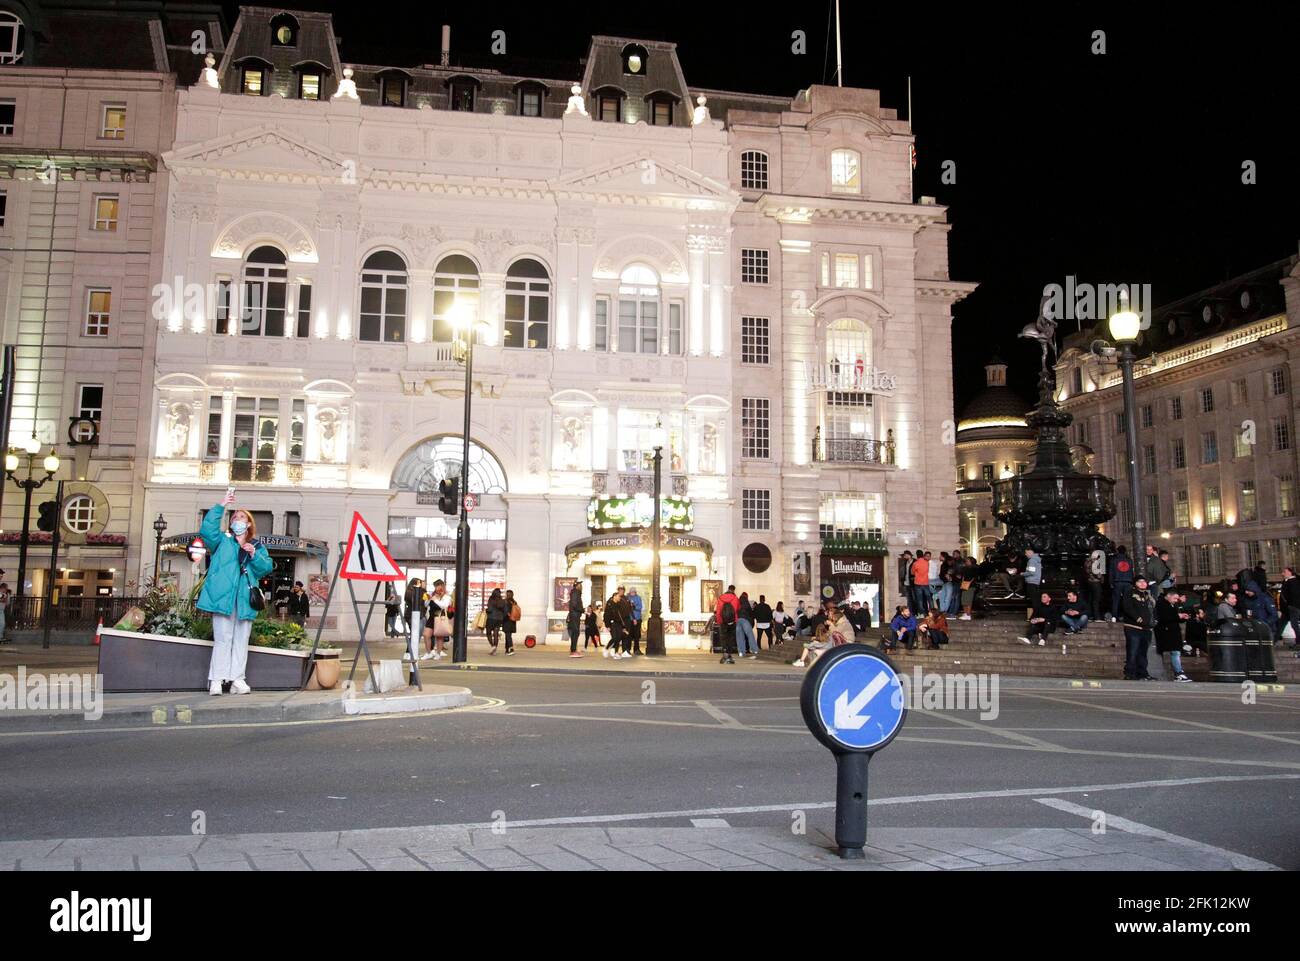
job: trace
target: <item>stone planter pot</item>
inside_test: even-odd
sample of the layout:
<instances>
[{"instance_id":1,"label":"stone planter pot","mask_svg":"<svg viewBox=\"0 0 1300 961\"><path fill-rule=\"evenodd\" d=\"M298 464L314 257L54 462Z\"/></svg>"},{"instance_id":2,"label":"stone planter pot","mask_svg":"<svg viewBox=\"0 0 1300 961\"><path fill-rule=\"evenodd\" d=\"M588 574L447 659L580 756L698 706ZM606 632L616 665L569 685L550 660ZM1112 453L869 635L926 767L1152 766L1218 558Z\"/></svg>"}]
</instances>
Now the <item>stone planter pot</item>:
<instances>
[{"instance_id":1,"label":"stone planter pot","mask_svg":"<svg viewBox=\"0 0 1300 961\"><path fill-rule=\"evenodd\" d=\"M214 642L103 628L99 651L99 672L103 677L104 691L108 693L163 691L207 691L207 674ZM309 652L274 649L249 645L246 678L252 690L295 690L301 688L309 659Z\"/></svg>"},{"instance_id":2,"label":"stone planter pot","mask_svg":"<svg viewBox=\"0 0 1300 961\"><path fill-rule=\"evenodd\" d=\"M313 663L307 689L312 690L322 689L326 690L333 689L338 683L341 673L341 649L322 649L317 651Z\"/></svg>"}]
</instances>

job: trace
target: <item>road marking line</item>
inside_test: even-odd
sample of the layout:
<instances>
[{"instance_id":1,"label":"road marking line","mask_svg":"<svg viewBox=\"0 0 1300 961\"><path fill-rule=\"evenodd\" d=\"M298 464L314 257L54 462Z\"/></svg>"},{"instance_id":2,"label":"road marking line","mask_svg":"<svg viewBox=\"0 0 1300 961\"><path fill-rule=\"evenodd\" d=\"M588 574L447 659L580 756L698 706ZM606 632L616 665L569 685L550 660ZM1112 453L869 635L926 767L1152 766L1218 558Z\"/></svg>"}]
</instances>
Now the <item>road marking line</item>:
<instances>
[{"instance_id":1,"label":"road marking line","mask_svg":"<svg viewBox=\"0 0 1300 961\"><path fill-rule=\"evenodd\" d=\"M743 729L745 726L735 718L711 704L708 700L698 700L693 702L722 725L730 728Z\"/></svg>"},{"instance_id":2,"label":"road marking line","mask_svg":"<svg viewBox=\"0 0 1300 961\"><path fill-rule=\"evenodd\" d=\"M1156 838L1228 859L1234 869L1275 871L1282 870L1273 864L1203 842L1170 833L1160 829L1108 813L1103 811L1106 827L1114 827L1127 833ZM1095 817L1096 810L1057 798L1041 797L1033 799L1038 803L1068 813L1075 814L1090 820Z\"/></svg>"},{"instance_id":3,"label":"road marking line","mask_svg":"<svg viewBox=\"0 0 1300 961\"><path fill-rule=\"evenodd\" d=\"M730 824L726 819L720 818L690 818L692 825L697 828L729 828Z\"/></svg>"},{"instance_id":4,"label":"road marking line","mask_svg":"<svg viewBox=\"0 0 1300 961\"><path fill-rule=\"evenodd\" d=\"M934 711L922 709L914 709L915 713L919 713L925 716L938 718L962 726L1008 739L1026 745L1030 745L1046 751L1061 752L1069 749L1030 736L1006 729L1000 729L987 723L974 721L958 717L939 711Z\"/></svg>"},{"instance_id":5,"label":"road marking line","mask_svg":"<svg viewBox=\"0 0 1300 961\"><path fill-rule=\"evenodd\" d=\"M1226 734L1235 734L1292 744L1300 744L1300 739L1279 736L1225 727L1204 722L1165 716L1124 708L1089 703L1068 698L1063 698L1044 695L1029 695L1038 699L1087 707L1095 710L1106 711L1144 718L1150 720L1183 724Z\"/></svg>"}]
</instances>

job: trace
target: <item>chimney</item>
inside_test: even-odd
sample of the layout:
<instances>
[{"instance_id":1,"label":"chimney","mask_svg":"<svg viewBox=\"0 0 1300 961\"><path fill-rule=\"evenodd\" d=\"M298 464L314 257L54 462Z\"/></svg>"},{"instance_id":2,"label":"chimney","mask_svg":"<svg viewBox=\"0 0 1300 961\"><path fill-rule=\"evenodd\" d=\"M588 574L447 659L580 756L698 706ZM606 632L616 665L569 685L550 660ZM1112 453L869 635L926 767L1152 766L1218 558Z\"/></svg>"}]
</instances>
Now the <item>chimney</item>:
<instances>
[{"instance_id":1,"label":"chimney","mask_svg":"<svg viewBox=\"0 0 1300 961\"><path fill-rule=\"evenodd\" d=\"M449 65L450 46L450 38L451 30L450 25L442 24L441 41L441 48L440 65L445 67Z\"/></svg>"}]
</instances>

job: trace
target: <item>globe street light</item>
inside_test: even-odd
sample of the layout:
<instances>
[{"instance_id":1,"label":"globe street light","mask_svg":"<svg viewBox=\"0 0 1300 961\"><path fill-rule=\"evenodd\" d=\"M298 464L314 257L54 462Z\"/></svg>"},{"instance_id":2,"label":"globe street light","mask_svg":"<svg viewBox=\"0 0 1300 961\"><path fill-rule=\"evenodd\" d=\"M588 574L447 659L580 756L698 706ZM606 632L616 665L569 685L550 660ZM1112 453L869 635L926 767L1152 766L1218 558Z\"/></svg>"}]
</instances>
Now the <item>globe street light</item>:
<instances>
[{"instance_id":1,"label":"globe street light","mask_svg":"<svg viewBox=\"0 0 1300 961\"><path fill-rule=\"evenodd\" d=\"M53 449L43 461L46 476L38 480L33 477L35 459L41 448L40 440L33 436L24 445L27 461L27 479L20 480L14 475L20 465L20 457L14 450L10 450L5 457L5 472L8 478L25 491L25 499L22 531L20 537L18 581L16 592L17 597L24 597L32 492L53 478L59 467L60 461ZM50 576L55 573L51 569Z\"/></svg>"},{"instance_id":2,"label":"globe street light","mask_svg":"<svg viewBox=\"0 0 1300 961\"><path fill-rule=\"evenodd\" d=\"M1138 314L1130 309L1126 290L1121 287L1119 310L1109 318L1110 333L1118 348L1118 357L1122 372L1124 417L1128 466L1129 493L1133 520L1133 539L1134 547L1131 558L1135 568L1135 578L1145 575L1145 524L1142 510L1140 484L1136 465L1137 453L1136 405L1133 370L1135 358L1132 348L1140 332L1141 324Z\"/></svg>"}]
</instances>

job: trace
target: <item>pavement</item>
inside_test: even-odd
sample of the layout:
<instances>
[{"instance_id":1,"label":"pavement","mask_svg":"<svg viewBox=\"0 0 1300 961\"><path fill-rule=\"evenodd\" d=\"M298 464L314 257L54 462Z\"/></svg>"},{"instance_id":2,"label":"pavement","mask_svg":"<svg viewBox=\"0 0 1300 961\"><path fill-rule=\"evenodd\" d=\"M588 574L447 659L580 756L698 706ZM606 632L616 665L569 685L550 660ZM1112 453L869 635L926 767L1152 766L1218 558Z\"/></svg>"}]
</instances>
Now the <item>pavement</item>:
<instances>
[{"instance_id":1,"label":"pavement","mask_svg":"<svg viewBox=\"0 0 1300 961\"><path fill-rule=\"evenodd\" d=\"M914 707L901 733L870 765L868 859L852 865L833 856L835 768L832 756L809 735L799 713L796 680L509 671L481 668L470 674L475 698L467 706L412 715L214 724L86 725L77 730L15 731L0 727L0 867L12 869L534 869L1129 870L1300 869L1300 824L1286 815L1300 800L1300 696L1290 690L1248 698L1226 685L1067 686L1067 682L1002 687L989 718L974 709Z\"/></svg>"}]
</instances>

